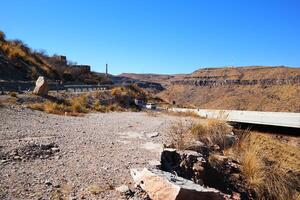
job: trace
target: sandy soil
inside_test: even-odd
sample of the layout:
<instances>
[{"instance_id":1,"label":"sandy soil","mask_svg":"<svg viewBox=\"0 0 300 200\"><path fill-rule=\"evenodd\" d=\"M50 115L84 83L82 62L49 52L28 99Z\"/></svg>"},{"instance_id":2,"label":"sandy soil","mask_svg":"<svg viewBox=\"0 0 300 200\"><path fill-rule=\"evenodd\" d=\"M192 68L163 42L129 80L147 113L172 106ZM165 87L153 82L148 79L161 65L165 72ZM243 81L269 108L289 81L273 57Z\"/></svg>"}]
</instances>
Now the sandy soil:
<instances>
[{"instance_id":1,"label":"sandy soil","mask_svg":"<svg viewBox=\"0 0 300 200\"><path fill-rule=\"evenodd\" d=\"M123 184L132 185L129 169L139 167L150 167L152 162L159 159L159 152L163 143L167 141L168 129L172 123L179 120L178 117L162 115L152 116L145 113L124 112L120 113L96 113L88 114L82 117L59 116L31 110L18 106L0 107L0 199L108 199L119 199L123 198L113 189Z\"/></svg>"}]
</instances>

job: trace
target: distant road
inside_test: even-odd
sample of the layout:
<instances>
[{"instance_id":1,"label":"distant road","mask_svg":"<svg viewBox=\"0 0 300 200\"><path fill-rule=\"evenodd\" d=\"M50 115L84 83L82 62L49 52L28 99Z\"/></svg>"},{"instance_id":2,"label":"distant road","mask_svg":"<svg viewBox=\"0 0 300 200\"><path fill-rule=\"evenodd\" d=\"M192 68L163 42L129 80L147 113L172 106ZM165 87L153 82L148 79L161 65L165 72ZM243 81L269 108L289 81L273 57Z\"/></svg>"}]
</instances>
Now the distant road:
<instances>
[{"instance_id":1,"label":"distant road","mask_svg":"<svg viewBox=\"0 0 300 200\"><path fill-rule=\"evenodd\" d=\"M296 128L300 128L300 113L280 112L270 112L250 111L228 110L218 110L198 109L173 108L170 110L178 112L194 112L200 116L202 117L211 118L218 118L223 119L227 121L234 122L264 125L278 126L285 127Z\"/></svg>"}]
</instances>

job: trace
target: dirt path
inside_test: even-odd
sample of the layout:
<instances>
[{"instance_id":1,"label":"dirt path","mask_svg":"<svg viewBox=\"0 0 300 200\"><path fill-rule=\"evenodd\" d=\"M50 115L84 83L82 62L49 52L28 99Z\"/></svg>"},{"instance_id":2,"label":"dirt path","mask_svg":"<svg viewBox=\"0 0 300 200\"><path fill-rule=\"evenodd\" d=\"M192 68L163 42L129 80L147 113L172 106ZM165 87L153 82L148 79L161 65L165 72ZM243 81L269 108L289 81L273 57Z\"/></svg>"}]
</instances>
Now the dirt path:
<instances>
[{"instance_id":1,"label":"dirt path","mask_svg":"<svg viewBox=\"0 0 300 200\"><path fill-rule=\"evenodd\" d=\"M0 194L0 199L53 199L63 197L70 199L121 199L119 195L113 188L123 184L131 184L129 169L133 167L149 167L151 162L159 159L159 150L161 146L167 139L168 128L174 122L180 119L176 117L161 115L154 117L144 113L125 112L121 113L97 113L89 114L83 117L70 117L53 115L18 107L0 108Z\"/></svg>"}]
</instances>

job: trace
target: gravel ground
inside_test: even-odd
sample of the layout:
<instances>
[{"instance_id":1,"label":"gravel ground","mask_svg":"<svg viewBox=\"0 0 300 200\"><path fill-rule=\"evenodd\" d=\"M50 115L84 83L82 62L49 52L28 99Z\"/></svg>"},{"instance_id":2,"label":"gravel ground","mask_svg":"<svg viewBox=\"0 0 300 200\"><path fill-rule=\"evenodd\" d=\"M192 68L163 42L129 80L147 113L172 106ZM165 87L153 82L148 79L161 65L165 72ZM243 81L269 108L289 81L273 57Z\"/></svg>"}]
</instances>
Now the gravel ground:
<instances>
[{"instance_id":1,"label":"gravel ground","mask_svg":"<svg viewBox=\"0 0 300 200\"><path fill-rule=\"evenodd\" d=\"M118 113L94 113L79 117L59 116L31 110L20 106L8 106L0 108L0 199L123 199L114 188L124 184L132 186L132 181L130 176L129 169L139 167L150 167L152 161L159 160L159 150L162 144L167 142L168 129L172 123L179 120L178 117L163 115L151 116L145 113L126 112Z\"/></svg>"}]
</instances>

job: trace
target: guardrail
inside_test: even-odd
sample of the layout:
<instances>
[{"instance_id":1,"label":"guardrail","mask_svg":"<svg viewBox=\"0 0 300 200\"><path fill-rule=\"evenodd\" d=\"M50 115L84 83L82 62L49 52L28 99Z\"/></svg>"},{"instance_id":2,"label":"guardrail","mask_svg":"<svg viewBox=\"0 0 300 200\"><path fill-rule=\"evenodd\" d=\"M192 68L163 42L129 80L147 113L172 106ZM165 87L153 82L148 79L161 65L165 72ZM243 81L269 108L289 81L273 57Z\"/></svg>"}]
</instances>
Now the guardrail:
<instances>
[{"instance_id":1,"label":"guardrail","mask_svg":"<svg viewBox=\"0 0 300 200\"><path fill-rule=\"evenodd\" d=\"M171 108L170 111L183 112L193 112L197 114L201 117L210 118L216 118L221 119L232 122L247 123L251 124L266 125L286 127L296 128L300 128L300 113L280 112L270 112L250 111L228 110L219 110L199 109L195 109L175 108Z\"/></svg>"},{"instance_id":2,"label":"guardrail","mask_svg":"<svg viewBox=\"0 0 300 200\"><path fill-rule=\"evenodd\" d=\"M105 90L118 85L101 84L93 85L76 84L72 85L73 84L60 84L56 82L49 82L48 84L50 92L51 91L86 91L101 90ZM27 81L15 81L11 82L5 81L0 81L0 91L12 91L16 92L33 91L33 90L35 86L35 82Z\"/></svg>"}]
</instances>

